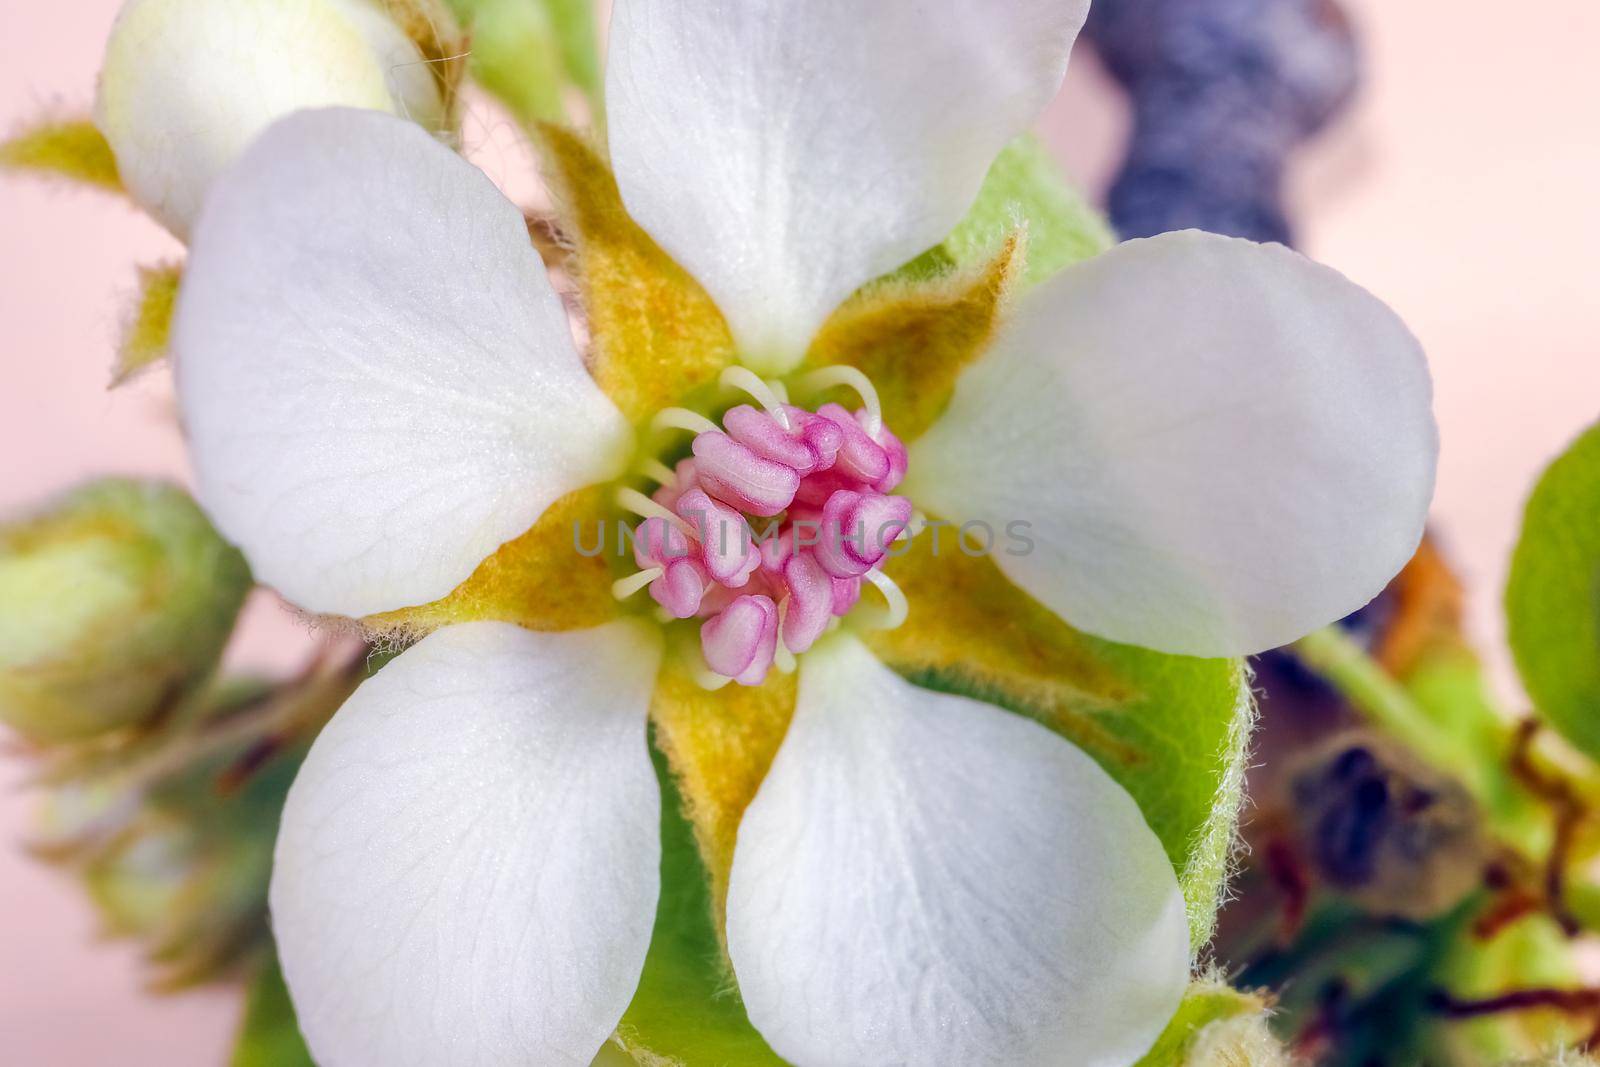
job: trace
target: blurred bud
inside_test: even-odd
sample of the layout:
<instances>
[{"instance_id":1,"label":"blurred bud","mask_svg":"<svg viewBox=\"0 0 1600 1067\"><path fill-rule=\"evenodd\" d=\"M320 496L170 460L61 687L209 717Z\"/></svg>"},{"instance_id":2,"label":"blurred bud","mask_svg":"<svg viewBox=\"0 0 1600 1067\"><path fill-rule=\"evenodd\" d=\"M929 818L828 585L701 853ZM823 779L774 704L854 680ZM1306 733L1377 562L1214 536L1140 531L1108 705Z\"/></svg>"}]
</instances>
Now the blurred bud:
<instances>
[{"instance_id":1,"label":"blurred bud","mask_svg":"<svg viewBox=\"0 0 1600 1067\"><path fill-rule=\"evenodd\" d=\"M122 182L134 200L182 240L188 236L210 184L266 126L296 109L343 106L386 110L436 130L446 125L455 64L448 60L459 40L448 10L428 0L127 0L113 27L101 69L95 120L113 149Z\"/></svg>"},{"instance_id":2,"label":"blurred bud","mask_svg":"<svg viewBox=\"0 0 1600 1067\"><path fill-rule=\"evenodd\" d=\"M566 91L571 88L583 93L597 116L600 103L601 81L594 13L588 0L452 0L454 7L472 33L472 71L478 84L498 98L523 123L566 120Z\"/></svg>"},{"instance_id":3,"label":"blurred bud","mask_svg":"<svg viewBox=\"0 0 1600 1067\"><path fill-rule=\"evenodd\" d=\"M173 990L227 975L269 946L265 901L280 810L304 752L304 743L276 752L259 765L249 757L255 741L242 739L175 773L150 781L128 776L66 783L49 790L39 810L30 849L41 858L78 872L100 916L105 935L137 940L153 968L153 985ZM273 697L270 685L239 679L213 688L206 699L206 720L222 720Z\"/></svg>"},{"instance_id":4,"label":"blurred bud","mask_svg":"<svg viewBox=\"0 0 1600 1067\"><path fill-rule=\"evenodd\" d=\"M80 740L146 720L173 706L213 671L251 582L243 557L221 539L191 499L181 490L162 484L109 479L78 489L38 516L0 528L0 720L37 743Z\"/></svg>"},{"instance_id":5,"label":"blurred bud","mask_svg":"<svg viewBox=\"0 0 1600 1067\"><path fill-rule=\"evenodd\" d=\"M1198 1032L1184 1060L1184 1067L1290 1067L1291 1059L1286 1049L1270 1031L1266 1014L1251 1014L1213 1022Z\"/></svg>"},{"instance_id":6,"label":"blurred bud","mask_svg":"<svg viewBox=\"0 0 1600 1067\"><path fill-rule=\"evenodd\" d=\"M1340 891L1372 912L1420 921L1442 913L1482 882L1487 853L1480 813L1463 785L1426 767L1398 746L1370 733L1356 732L1337 736L1308 755L1292 773L1291 790L1298 839L1320 883Z\"/></svg>"}]
</instances>

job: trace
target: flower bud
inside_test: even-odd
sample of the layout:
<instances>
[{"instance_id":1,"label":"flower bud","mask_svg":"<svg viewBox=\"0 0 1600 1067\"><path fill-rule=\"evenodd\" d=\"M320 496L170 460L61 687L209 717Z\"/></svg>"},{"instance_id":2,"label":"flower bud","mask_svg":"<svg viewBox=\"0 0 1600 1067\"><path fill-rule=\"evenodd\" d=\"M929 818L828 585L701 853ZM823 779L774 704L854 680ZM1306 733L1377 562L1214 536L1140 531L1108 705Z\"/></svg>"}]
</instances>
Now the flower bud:
<instances>
[{"instance_id":1,"label":"flower bud","mask_svg":"<svg viewBox=\"0 0 1600 1067\"><path fill-rule=\"evenodd\" d=\"M267 889L278 818L302 753L298 749L275 759L231 789L221 786L226 769L246 754L232 749L145 788L123 787L115 781L59 785L45 795L32 848L37 856L78 874L99 917L102 935L136 941L149 964L152 984L160 989L176 989L225 976L240 962L268 945Z\"/></svg>"},{"instance_id":2,"label":"flower bud","mask_svg":"<svg viewBox=\"0 0 1600 1067\"><path fill-rule=\"evenodd\" d=\"M445 126L452 63L446 61L456 33L445 8L428 0L126 0L112 30L101 69L95 120L113 150L122 182L135 201L181 239L187 239L211 183L267 125L297 109L338 106L377 109L408 117L433 130Z\"/></svg>"},{"instance_id":3,"label":"flower bud","mask_svg":"<svg viewBox=\"0 0 1600 1067\"><path fill-rule=\"evenodd\" d=\"M1265 1013L1257 1013L1216 1021L1206 1026L1196 1036L1183 1062L1185 1067L1289 1067L1291 1061L1288 1052L1270 1031Z\"/></svg>"},{"instance_id":4,"label":"flower bud","mask_svg":"<svg viewBox=\"0 0 1600 1067\"><path fill-rule=\"evenodd\" d=\"M79 740L145 720L174 704L213 671L251 582L243 557L221 539L186 493L167 485L109 479L78 490L35 518L0 528L0 720L37 743Z\"/></svg>"}]
</instances>

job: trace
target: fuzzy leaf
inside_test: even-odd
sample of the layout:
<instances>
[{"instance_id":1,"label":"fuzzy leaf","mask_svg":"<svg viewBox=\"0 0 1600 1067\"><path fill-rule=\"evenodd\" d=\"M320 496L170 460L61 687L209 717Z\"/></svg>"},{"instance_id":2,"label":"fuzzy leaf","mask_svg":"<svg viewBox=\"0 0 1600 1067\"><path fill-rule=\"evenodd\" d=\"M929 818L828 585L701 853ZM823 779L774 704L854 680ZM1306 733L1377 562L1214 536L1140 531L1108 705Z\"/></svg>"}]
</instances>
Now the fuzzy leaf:
<instances>
[{"instance_id":1,"label":"fuzzy leaf","mask_svg":"<svg viewBox=\"0 0 1600 1067\"><path fill-rule=\"evenodd\" d=\"M1188 904L1192 942L1197 948L1210 938L1233 843L1253 712L1248 672L1240 661L1173 656L1109 642L1076 631L1005 578L990 558L964 555L947 529L938 545L930 528L885 569L910 600L910 617L901 628L868 635L869 646L888 664L917 684L983 699L1035 718L1082 748L1136 799L1175 867Z\"/></svg>"},{"instance_id":2,"label":"fuzzy leaf","mask_svg":"<svg viewBox=\"0 0 1600 1067\"><path fill-rule=\"evenodd\" d=\"M115 192L124 191L112 150L99 130L88 119L40 121L0 144L0 169L13 169L66 179Z\"/></svg>"},{"instance_id":3,"label":"fuzzy leaf","mask_svg":"<svg viewBox=\"0 0 1600 1067\"><path fill-rule=\"evenodd\" d=\"M1600 427L1600 423L1583 433L1541 476L1527 504L1520 538L1512 558L1506 600L1510 642L1518 669L1540 715L1587 755L1600 759Z\"/></svg>"},{"instance_id":4,"label":"fuzzy leaf","mask_svg":"<svg viewBox=\"0 0 1600 1067\"><path fill-rule=\"evenodd\" d=\"M602 536L598 523L609 533L613 518L604 487L591 487L568 494L551 505L528 532L503 545L447 596L434 602L366 617L361 621L370 634L407 642L447 625L477 621L508 621L532 630L557 631L597 626L617 615L618 605L611 593L613 541L607 536L598 542L606 550L594 555L586 554Z\"/></svg>"},{"instance_id":5,"label":"fuzzy leaf","mask_svg":"<svg viewBox=\"0 0 1600 1067\"><path fill-rule=\"evenodd\" d=\"M629 419L642 420L666 405L682 402L686 394L713 384L720 371L734 361L734 345L725 320L706 292L627 216L612 174L596 152L574 131L542 123L537 132L547 163L547 173L565 228L575 243L577 275L592 338L590 368L597 382Z\"/></svg>"},{"instance_id":6,"label":"fuzzy leaf","mask_svg":"<svg viewBox=\"0 0 1600 1067\"><path fill-rule=\"evenodd\" d=\"M684 814L684 801L661 753L652 749L662 789L662 858L661 891L653 937L638 989L619 1026L617 1039L639 1063L663 1067L670 1064L698 1067L727 1064L748 1067L783 1064L749 1023L723 956L713 917L710 881L695 843L696 832Z\"/></svg>"},{"instance_id":7,"label":"fuzzy leaf","mask_svg":"<svg viewBox=\"0 0 1600 1067\"><path fill-rule=\"evenodd\" d=\"M168 355L171 324L181 277L181 267L173 262L156 266L139 268L139 291L126 317L117 353L112 382L113 386L120 384Z\"/></svg>"},{"instance_id":8,"label":"fuzzy leaf","mask_svg":"<svg viewBox=\"0 0 1600 1067\"><path fill-rule=\"evenodd\" d=\"M1021 238L1015 234L1003 239L994 254L973 268L956 271L931 281L896 279L861 291L830 317L813 342L806 360L812 367L845 363L860 368L878 389L886 424L905 442L920 436L948 403L959 373L982 354L998 327L1006 300L1026 260Z\"/></svg>"},{"instance_id":9,"label":"fuzzy leaf","mask_svg":"<svg viewBox=\"0 0 1600 1067\"><path fill-rule=\"evenodd\" d=\"M294 1010L277 960L273 958L265 963L251 984L247 996L245 1015L230 1063L231 1067L316 1067L299 1032Z\"/></svg>"},{"instance_id":10,"label":"fuzzy leaf","mask_svg":"<svg viewBox=\"0 0 1600 1067\"><path fill-rule=\"evenodd\" d=\"M1137 1067L1184 1067L1189 1061L1188 1053L1202 1029L1216 1022L1264 1012L1269 1007L1261 997L1235 989L1216 981L1202 980L1192 984L1174 1016L1149 1052L1138 1061ZM1256 1067L1249 1064L1241 1064L1237 1067Z\"/></svg>"}]
</instances>

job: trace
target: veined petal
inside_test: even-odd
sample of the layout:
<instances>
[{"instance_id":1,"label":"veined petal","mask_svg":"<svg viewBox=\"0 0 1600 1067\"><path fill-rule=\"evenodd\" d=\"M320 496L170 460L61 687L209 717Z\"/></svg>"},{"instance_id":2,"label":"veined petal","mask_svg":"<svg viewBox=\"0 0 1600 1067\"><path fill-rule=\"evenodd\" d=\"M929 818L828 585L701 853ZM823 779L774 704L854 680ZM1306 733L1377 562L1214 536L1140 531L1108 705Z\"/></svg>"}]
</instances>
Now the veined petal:
<instances>
[{"instance_id":1,"label":"veined petal","mask_svg":"<svg viewBox=\"0 0 1600 1067\"><path fill-rule=\"evenodd\" d=\"M357 0L127 0L109 37L96 104L96 122L113 147L121 177L134 199L177 236L187 238L210 185L265 126L297 109L340 105L378 109L404 115L431 128L443 125L445 109L439 85L421 50L380 4Z\"/></svg>"},{"instance_id":2,"label":"veined petal","mask_svg":"<svg viewBox=\"0 0 1600 1067\"><path fill-rule=\"evenodd\" d=\"M564 312L530 243L521 214L481 173L410 123L377 113L340 109L296 114L271 128L216 186L193 242L174 324L177 382L202 502L222 532L242 548L259 579L309 610L360 616L433 601L448 594L503 543L526 532L552 501L620 472L628 447L626 423L587 374L573 344Z\"/></svg>"},{"instance_id":3,"label":"veined petal","mask_svg":"<svg viewBox=\"0 0 1600 1067\"><path fill-rule=\"evenodd\" d=\"M706 287L729 321L746 362L767 373L792 369L825 316L849 293L941 241L965 215L998 151L1029 124L1060 85L1069 50L1087 12L1087 0L948 0L932 12L921 0L621 0L613 12L608 80L611 152L623 198L634 218Z\"/></svg>"},{"instance_id":4,"label":"veined petal","mask_svg":"<svg viewBox=\"0 0 1600 1067\"><path fill-rule=\"evenodd\" d=\"M1149 1047L1179 1003L1188 977L1188 929L1173 869L1131 798L1083 753L1037 724L977 701L914 687L876 661L854 638L842 636L822 642L803 660L795 720L738 832L728 898L727 944L750 1019L779 1054L803 1067L871 1063L960 1064L1064 1064L1125 1067Z\"/></svg>"},{"instance_id":5,"label":"veined petal","mask_svg":"<svg viewBox=\"0 0 1600 1067\"><path fill-rule=\"evenodd\" d=\"M270 898L274 933L302 1031L321 1067L384 1065L589 1064L630 1003L648 948L658 890L660 794L646 746L645 715L660 654L658 641L635 622L541 635L504 623L473 623L440 630L406 652L355 692L319 737L291 789L278 838Z\"/></svg>"},{"instance_id":6,"label":"veined petal","mask_svg":"<svg viewBox=\"0 0 1600 1067\"><path fill-rule=\"evenodd\" d=\"M1192 232L1129 242L1057 276L1026 295L993 352L962 374L949 410L914 447L906 491L920 505L959 523L986 522L992 531L1020 530L1024 537L993 558L1007 575L1074 626L1114 640L1192 656L1242 655L1283 644L1356 609L1377 594L1417 548L1432 491L1437 448L1428 370L1420 346L1391 310L1343 276L1283 248Z\"/></svg>"}]
</instances>

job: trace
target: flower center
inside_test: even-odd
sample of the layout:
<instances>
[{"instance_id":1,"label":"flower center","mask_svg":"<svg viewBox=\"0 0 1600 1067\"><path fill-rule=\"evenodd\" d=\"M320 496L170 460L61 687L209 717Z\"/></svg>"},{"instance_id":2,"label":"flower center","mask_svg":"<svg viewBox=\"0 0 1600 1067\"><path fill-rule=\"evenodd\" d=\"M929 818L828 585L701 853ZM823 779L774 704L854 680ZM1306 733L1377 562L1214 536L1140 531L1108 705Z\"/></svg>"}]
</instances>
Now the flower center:
<instances>
[{"instance_id":1,"label":"flower center","mask_svg":"<svg viewBox=\"0 0 1600 1067\"><path fill-rule=\"evenodd\" d=\"M858 604L864 580L878 587L889 604L885 625L898 625L905 613L905 599L881 568L894 543L910 534L914 511L909 499L892 493L906 472L907 449L883 423L875 389L862 373L849 367L826 368L800 379L795 386L810 393L845 384L859 393L863 405L853 412L835 402L811 410L789 403L786 387L737 366L723 372L722 385L744 391L757 403L736 405L724 413L721 425L687 408L665 408L652 419L652 429L694 433L690 454L670 468L658 459L645 460L641 471L660 485L651 495L627 488L618 491L617 503L642 519L632 530L633 552L640 571L613 584L620 600L646 587L666 619L698 619L704 685L761 685L771 669L793 670L794 659Z\"/></svg>"}]
</instances>

